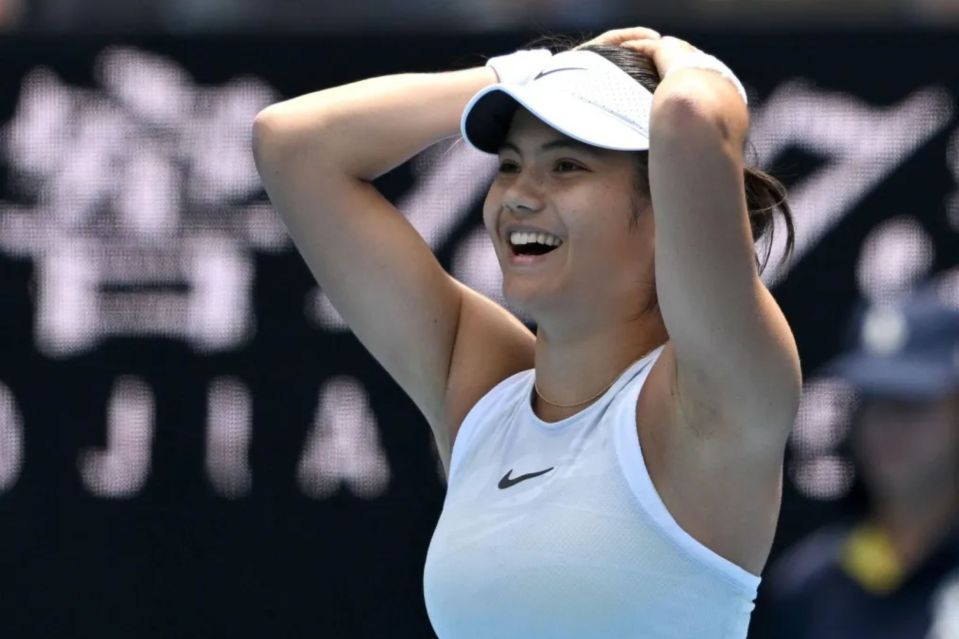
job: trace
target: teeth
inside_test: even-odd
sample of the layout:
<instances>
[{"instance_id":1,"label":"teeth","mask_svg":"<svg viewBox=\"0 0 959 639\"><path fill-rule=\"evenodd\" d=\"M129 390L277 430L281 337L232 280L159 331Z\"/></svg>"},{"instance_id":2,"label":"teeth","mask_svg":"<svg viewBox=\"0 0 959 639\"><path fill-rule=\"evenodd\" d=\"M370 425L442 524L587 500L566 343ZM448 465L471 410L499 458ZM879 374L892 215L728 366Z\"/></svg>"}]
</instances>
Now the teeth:
<instances>
[{"instance_id":1,"label":"teeth","mask_svg":"<svg viewBox=\"0 0 959 639\"><path fill-rule=\"evenodd\" d=\"M558 246L562 244L562 240L556 236L546 233L535 233L529 232L515 231L510 233L509 238L511 245L516 246L531 244L540 244L550 246Z\"/></svg>"}]
</instances>

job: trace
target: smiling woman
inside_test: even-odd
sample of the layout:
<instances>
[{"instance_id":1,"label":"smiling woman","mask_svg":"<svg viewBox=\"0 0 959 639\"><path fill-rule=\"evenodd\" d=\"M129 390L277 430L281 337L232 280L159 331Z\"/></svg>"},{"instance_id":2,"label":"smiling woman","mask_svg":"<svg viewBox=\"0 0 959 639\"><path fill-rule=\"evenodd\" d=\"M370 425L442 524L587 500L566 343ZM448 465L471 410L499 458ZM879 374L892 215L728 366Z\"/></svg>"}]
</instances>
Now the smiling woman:
<instances>
[{"instance_id":1,"label":"smiling woman","mask_svg":"<svg viewBox=\"0 0 959 639\"><path fill-rule=\"evenodd\" d=\"M754 241L768 228L773 208L785 202L781 185L742 167L748 115L740 84L724 65L682 41L639 27L613 30L575 49L523 51L491 59L486 67L438 74L404 74L365 80L275 104L258 115L254 128L254 153L265 187L317 280L356 335L416 403L429 421L449 477L448 495L427 554L424 581L427 608L438 637L744 637L779 512L783 448L796 411L800 384L798 357L788 324L758 275ZM420 236L369 183L430 144L459 132L478 150L499 154L500 167L483 204L483 218L503 271L504 295L536 321L535 335L507 311L446 275Z\"/></svg>"},{"instance_id":2,"label":"smiling woman","mask_svg":"<svg viewBox=\"0 0 959 639\"><path fill-rule=\"evenodd\" d=\"M498 253L503 271L506 300L537 320L539 339L554 340L567 332L564 327L594 322L596 315L615 313L632 306L631 314L641 315L654 288L652 280L651 229L646 218L639 217L642 206L648 207L649 197L642 198L635 186L638 166L636 155L590 146L561 134L529 111L514 104L500 107L510 110L510 128L491 141L488 148L499 147L500 169L490 188L484 204L484 221ZM511 242L514 234L530 237L547 236L558 238L559 250L520 250ZM475 126L471 119L481 117L496 102L476 101L463 128ZM581 304L584 317L578 317L568 303L572 298ZM636 333L649 336L657 331L643 330ZM637 225L644 227L647 233L639 232ZM547 79L559 78L558 72Z\"/></svg>"}]
</instances>

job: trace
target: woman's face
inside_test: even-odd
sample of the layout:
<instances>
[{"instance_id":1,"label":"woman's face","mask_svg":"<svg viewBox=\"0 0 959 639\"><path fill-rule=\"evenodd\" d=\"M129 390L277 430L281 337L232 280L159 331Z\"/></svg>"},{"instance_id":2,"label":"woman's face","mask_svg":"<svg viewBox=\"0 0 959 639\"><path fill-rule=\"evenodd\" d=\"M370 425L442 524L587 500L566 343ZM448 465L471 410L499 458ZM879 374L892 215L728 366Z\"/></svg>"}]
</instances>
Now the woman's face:
<instances>
[{"instance_id":1,"label":"woman's face","mask_svg":"<svg viewBox=\"0 0 959 639\"><path fill-rule=\"evenodd\" d=\"M642 310L653 291L653 215L646 198L641 197L636 188L638 166L636 153L607 150L581 144L553 129L521 107L515 114L504 146L499 153L500 168L484 202L484 221L494 245L503 273L503 287L505 299L541 323L551 317L573 318L579 313L586 317L634 316Z\"/></svg>"},{"instance_id":2,"label":"woman's face","mask_svg":"<svg viewBox=\"0 0 959 639\"><path fill-rule=\"evenodd\" d=\"M852 444L854 453L860 461L865 482L870 492L890 498L909 499L920 499L930 491L955 481L959 456L959 393L935 400L912 401L876 398L865 398L852 431Z\"/></svg>"}]
</instances>

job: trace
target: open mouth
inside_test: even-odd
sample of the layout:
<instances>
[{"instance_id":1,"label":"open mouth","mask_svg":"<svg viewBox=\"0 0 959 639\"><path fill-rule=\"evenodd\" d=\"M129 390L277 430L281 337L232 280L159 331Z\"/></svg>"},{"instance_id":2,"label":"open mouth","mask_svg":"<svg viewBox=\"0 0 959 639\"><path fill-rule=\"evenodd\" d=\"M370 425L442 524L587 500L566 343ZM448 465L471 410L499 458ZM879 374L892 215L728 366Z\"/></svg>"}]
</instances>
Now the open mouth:
<instances>
[{"instance_id":1,"label":"open mouth","mask_svg":"<svg viewBox=\"0 0 959 639\"><path fill-rule=\"evenodd\" d=\"M552 251L562 245L563 240L556 236L548 233L536 232L515 231L510 233L508 239L510 247L514 255L521 255L534 256L543 255Z\"/></svg>"}]
</instances>

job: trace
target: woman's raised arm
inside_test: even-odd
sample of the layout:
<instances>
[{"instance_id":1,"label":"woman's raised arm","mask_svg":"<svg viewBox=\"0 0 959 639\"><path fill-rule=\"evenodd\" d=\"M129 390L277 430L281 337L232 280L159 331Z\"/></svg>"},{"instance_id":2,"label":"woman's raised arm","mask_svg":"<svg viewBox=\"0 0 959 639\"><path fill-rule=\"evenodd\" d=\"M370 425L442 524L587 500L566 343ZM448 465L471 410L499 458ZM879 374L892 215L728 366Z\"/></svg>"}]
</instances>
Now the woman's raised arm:
<instances>
[{"instance_id":1,"label":"woman's raised arm","mask_svg":"<svg viewBox=\"0 0 959 639\"><path fill-rule=\"evenodd\" d=\"M625 44L652 57L663 80L655 92L650 120L649 180L655 218L655 276L662 316L676 353L678 398L687 419L736 448L741 458L749 455L762 460L771 474L780 473L783 449L793 423L802 386L797 346L783 313L758 276L744 186L743 150L750 120L741 87L728 70L684 41L666 36L658 40L633 41Z\"/></svg>"},{"instance_id":2,"label":"woman's raised arm","mask_svg":"<svg viewBox=\"0 0 959 639\"><path fill-rule=\"evenodd\" d=\"M484 67L433 74L403 74L372 78L298 97L265 108L254 122L254 156L267 193L320 286L354 333L418 406L429 421L446 467L455 431L469 407L494 384L516 370L532 366L533 337L521 323L498 305L455 281L441 267L428 246L411 225L369 182L438 141L458 134L461 113L474 92L498 80L493 69Z\"/></svg>"}]
</instances>

